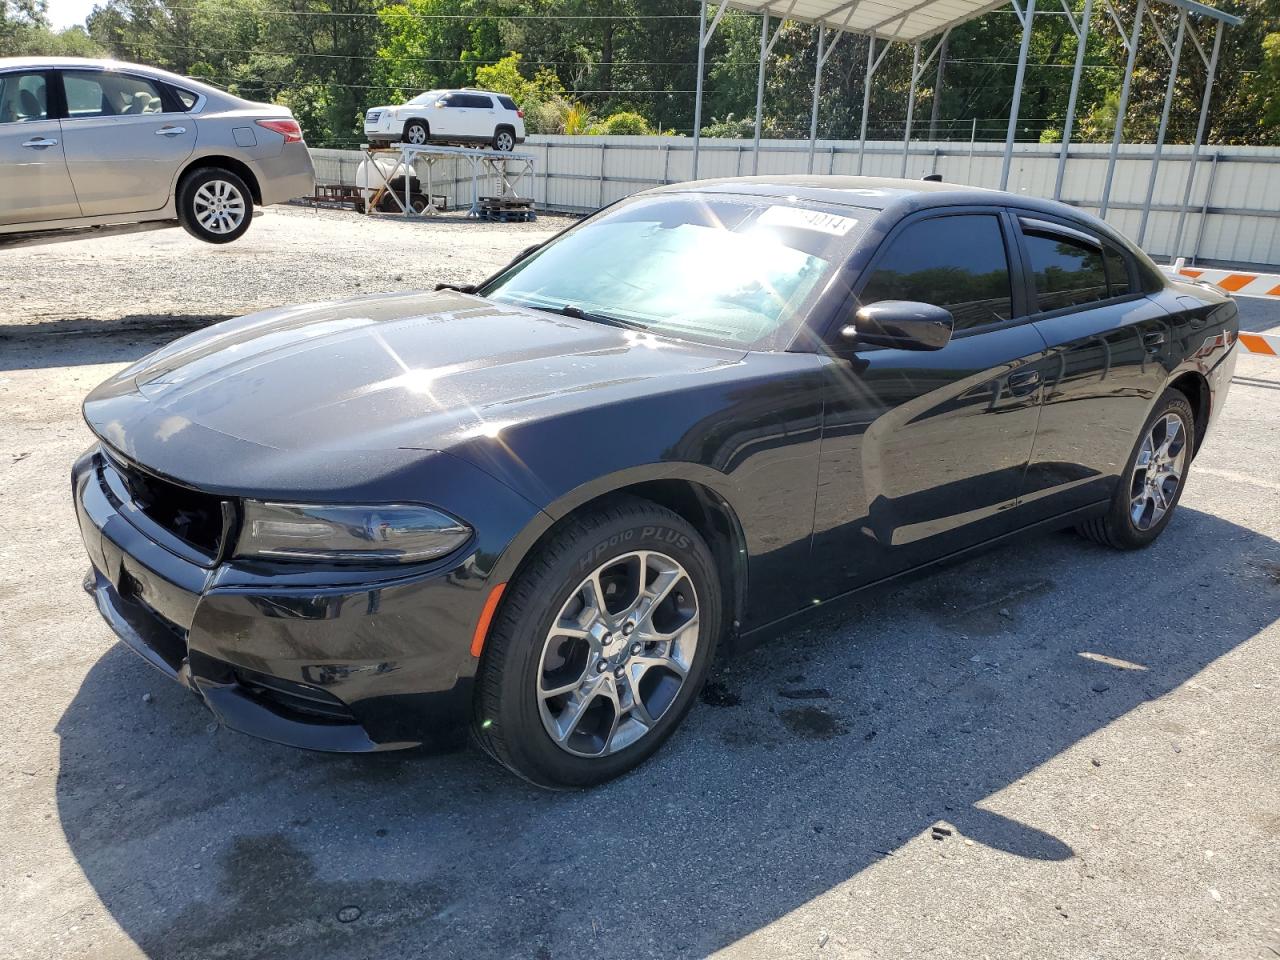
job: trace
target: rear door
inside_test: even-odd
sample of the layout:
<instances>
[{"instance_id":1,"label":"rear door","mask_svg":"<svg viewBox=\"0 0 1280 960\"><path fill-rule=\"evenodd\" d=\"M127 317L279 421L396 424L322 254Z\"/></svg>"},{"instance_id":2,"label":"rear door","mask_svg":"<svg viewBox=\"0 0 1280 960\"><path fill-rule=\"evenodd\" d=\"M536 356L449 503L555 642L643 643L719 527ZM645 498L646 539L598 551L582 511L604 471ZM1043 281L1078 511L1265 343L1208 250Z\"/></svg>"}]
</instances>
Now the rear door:
<instances>
[{"instance_id":1,"label":"rear door","mask_svg":"<svg viewBox=\"0 0 1280 960\"><path fill-rule=\"evenodd\" d=\"M493 97L487 94L471 94L470 97L474 100L472 135L475 139L488 141L492 139L498 122L498 110Z\"/></svg>"},{"instance_id":2,"label":"rear door","mask_svg":"<svg viewBox=\"0 0 1280 960\"><path fill-rule=\"evenodd\" d=\"M68 167L84 216L140 213L161 209L169 199L179 168L195 149L196 125L169 87L147 78L116 71L86 69L60 71L66 106L63 135Z\"/></svg>"},{"instance_id":3,"label":"rear door","mask_svg":"<svg viewBox=\"0 0 1280 960\"><path fill-rule=\"evenodd\" d=\"M859 304L891 299L921 301L948 308L957 323L951 343L936 352L867 347L829 365L814 541L815 574L823 581L819 597L843 592L1008 532L1035 436L1040 398L1038 362L1044 359L1045 343L1025 317L1025 298L1010 217L996 208L967 208L925 212L905 220L889 234L853 289Z\"/></svg>"},{"instance_id":4,"label":"rear door","mask_svg":"<svg viewBox=\"0 0 1280 960\"><path fill-rule=\"evenodd\" d=\"M0 73L0 169L4 170L0 196L0 224L30 223L78 217L80 211L64 157L61 127L57 117L51 72L36 70L16 70Z\"/></svg>"},{"instance_id":5,"label":"rear door","mask_svg":"<svg viewBox=\"0 0 1280 960\"><path fill-rule=\"evenodd\" d=\"M1034 325L1051 349L1039 367L1046 388L1034 452L1028 466L1020 513L1028 522L1046 519L1110 498L1148 412L1167 379L1171 329L1167 313L1145 296L1137 262L1118 244L1082 223L1021 211L1014 217Z\"/></svg>"}]
</instances>

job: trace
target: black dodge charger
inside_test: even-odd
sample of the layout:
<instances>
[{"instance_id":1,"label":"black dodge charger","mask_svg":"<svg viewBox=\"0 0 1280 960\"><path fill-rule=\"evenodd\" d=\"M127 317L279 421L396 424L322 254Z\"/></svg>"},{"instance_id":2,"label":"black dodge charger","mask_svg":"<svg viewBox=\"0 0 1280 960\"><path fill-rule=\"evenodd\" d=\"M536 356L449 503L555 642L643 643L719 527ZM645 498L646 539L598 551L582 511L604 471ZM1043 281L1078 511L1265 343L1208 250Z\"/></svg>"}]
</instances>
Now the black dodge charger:
<instances>
[{"instance_id":1,"label":"black dodge charger","mask_svg":"<svg viewBox=\"0 0 1280 960\"><path fill-rule=\"evenodd\" d=\"M1237 307L1215 287L1167 279L1144 254L1103 222L1059 203L941 184L839 177L773 177L693 183L645 192L596 213L475 287L288 307L221 323L172 343L112 377L85 400L84 416L99 440L73 467L74 498L91 563L85 585L113 630L149 662L191 689L226 726L279 742L323 750L369 751L451 741L468 725L487 752L524 778L549 788L592 784L616 776L651 755L688 712L715 656L788 628L817 606L1020 532L1069 526L1116 549L1144 547L1169 524L1193 458L1222 405L1235 361Z\"/></svg>"}]
</instances>

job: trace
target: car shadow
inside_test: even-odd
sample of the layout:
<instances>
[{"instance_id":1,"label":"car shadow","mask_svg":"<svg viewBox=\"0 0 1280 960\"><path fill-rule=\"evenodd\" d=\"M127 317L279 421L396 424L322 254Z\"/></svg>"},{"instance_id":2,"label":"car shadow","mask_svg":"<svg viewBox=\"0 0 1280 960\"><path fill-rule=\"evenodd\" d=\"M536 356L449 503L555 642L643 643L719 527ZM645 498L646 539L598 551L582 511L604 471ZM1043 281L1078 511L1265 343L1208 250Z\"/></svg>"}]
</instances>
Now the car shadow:
<instances>
[{"instance_id":1,"label":"car shadow","mask_svg":"<svg viewBox=\"0 0 1280 960\"><path fill-rule=\"evenodd\" d=\"M135 314L108 320L89 320L77 319L40 321L27 324L0 324L0 370L16 370L67 367L134 360L183 335L230 318L232 314Z\"/></svg>"},{"instance_id":2,"label":"car shadow","mask_svg":"<svg viewBox=\"0 0 1280 960\"><path fill-rule=\"evenodd\" d=\"M1170 692L1280 617L1275 578L1261 567L1278 544L1258 533L1185 506L1157 545L1136 554L1113 553L1062 533L1015 543L830 613L720 668L683 728L652 761L620 780L586 793L541 793L473 752L342 757L297 752L218 729L197 702L117 644L93 666L61 719L57 809L67 841L100 900L127 934L152 958L234 956L307 957L614 957L703 955L757 931L927 835L947 845L970 842L1066 871L1080 870L1071 834L1087 824L1023 822L999 812L999 793L1138 707ZM1106 777L1082 748L1073 792L1106 793ZM1143 756L1158 778L1160 757ZM842 910L884 909L852 902Z\"/></svg>"}]
</instances>

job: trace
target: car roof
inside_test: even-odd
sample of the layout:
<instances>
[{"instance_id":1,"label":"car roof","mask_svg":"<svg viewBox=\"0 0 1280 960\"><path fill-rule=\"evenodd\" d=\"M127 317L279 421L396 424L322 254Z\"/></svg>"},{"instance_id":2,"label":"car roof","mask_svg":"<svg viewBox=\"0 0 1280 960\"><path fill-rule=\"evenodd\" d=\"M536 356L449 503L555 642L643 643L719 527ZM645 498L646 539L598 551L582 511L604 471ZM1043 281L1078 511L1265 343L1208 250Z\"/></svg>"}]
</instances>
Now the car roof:
<instances>
[{"instance_id":1,"label":"car roof","mask_svg":"<svg viewBox=\"0 0 1280 960\"><path fill-rule=\"evenodd\" d=\"M73 57L69 56L29 56L24 57L0 58L0 70L17 69L95 69L136 73L162 80L212 96L238 101L243 99L200 80L148 65L111 59Z\"/></svg>"},{"instance_id":2,"label":"car roof","mask_svg":"<svg viewBox=\"0 0 1280 960\"><path fill-rule=\"evenodd\" d=\"M910 197L928 195L929 199L938 203L997 203L1022 198L992 190L930 181L839 175L776 175L713 179L674 184L658 188L650 192L696 192L764 196L850 205L881 210Z\"/></svg>"},{"instance_id":3,"label":"car roof","mask_svg":"<svg viewBox=\"0 0 1280 960\"><path fill-rule=\"evenodd\" d=\"M909 214L922 209L968 205L1004 205L1064 218L1088 225L1098 232L1133 249L1137 248L1108 224L1087 212L1060 202L1004 191L933 181L837 175L776 175L701 180L653 188L645 193L699 193L755 196L844 205L889 212L889 216Z\"/></svg>"}]
</instances>

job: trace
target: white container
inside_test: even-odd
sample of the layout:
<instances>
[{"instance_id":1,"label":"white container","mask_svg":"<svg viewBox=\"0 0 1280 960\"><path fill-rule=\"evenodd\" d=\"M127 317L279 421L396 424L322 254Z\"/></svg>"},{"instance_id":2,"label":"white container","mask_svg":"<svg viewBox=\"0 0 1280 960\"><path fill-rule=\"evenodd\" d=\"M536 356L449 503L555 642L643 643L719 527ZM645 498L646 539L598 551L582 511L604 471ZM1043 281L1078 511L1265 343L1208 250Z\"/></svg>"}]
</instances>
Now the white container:
<instances>
[{"instance_id":1,"label":"white container","mask_svg":"<svg viewBox=\"0 0 1280 960\"><path fill-rule=\"evenodd\" d=\"M392 182L401 177L410 177L414 175L412 166L405 164L397 158L387 157L378 157L372 160L366 159L360 162L357 168L355 178L355 186L360 189L361 198L367 203L385 183Z\"/></svg>"}]
</instances>

